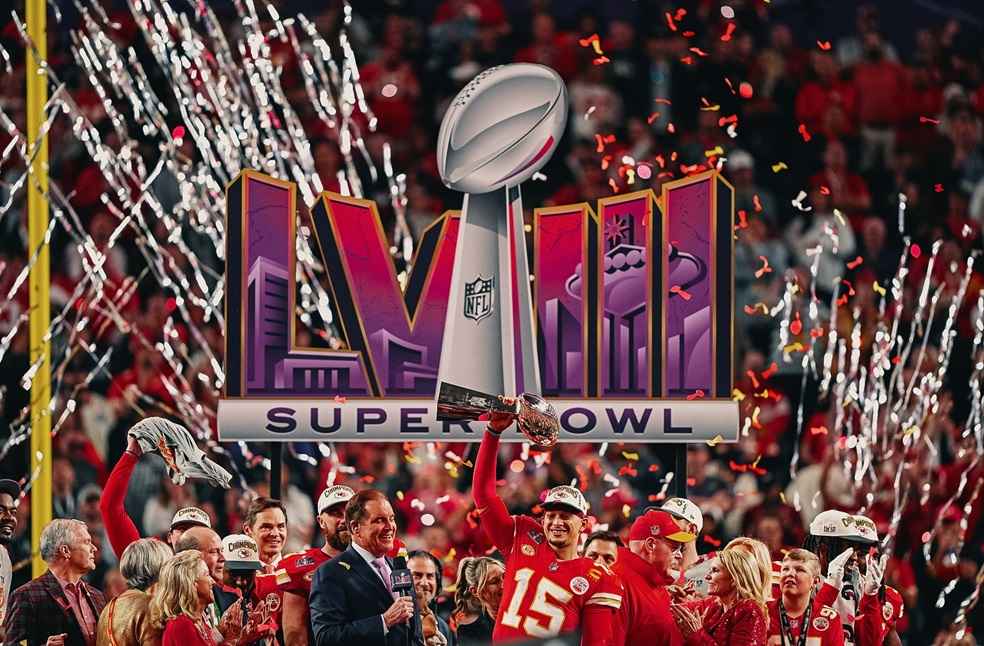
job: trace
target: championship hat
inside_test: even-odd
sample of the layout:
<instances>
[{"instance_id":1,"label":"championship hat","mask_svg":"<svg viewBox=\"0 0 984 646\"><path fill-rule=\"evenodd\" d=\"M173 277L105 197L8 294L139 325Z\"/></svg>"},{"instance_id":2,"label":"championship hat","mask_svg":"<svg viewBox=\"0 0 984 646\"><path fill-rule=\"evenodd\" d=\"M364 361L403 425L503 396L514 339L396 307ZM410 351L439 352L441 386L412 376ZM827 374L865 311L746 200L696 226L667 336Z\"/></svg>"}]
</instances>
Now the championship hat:
<instances>
[{"instance_id":1,"label":"championship hat","mask_svg":"<svg viewBox=\"0 0 984 646\"><path fill-rule=\"evenodd\" d=\"M865 516L861 515L854 515L852 518L853 522L850 529L854 532L853 539L864 543L875 544L879 542L877 527L872 520Z\"/></svg>"},{"instance_id":2,"label":"championship hat","mask_svg":"<svg viewBox=\"0 0 984 646\"><path fill-rule=\"evenodd\" d=\"M321 494L318 500L317 509L318 515L333 506L346 503L355 495L355 491L349 487L344 485L335 485L326 488Z\"/></svg>"},{"instance_id":3,"label":"championship hat","mask_svg":"<svg viewBox=\"0 0 984 646\"><path fill-rule=\"evenodd\" d=\"M571 486L562 485L553 488L549 490L541 506L545 509L565 508L583 516L587 514L589 508L589 504L579 489Z\"/></svg>"},{"instance_id":4,"label":"championship hat","mask_svg":"<svg viewBox=\"0 0 984 646\"><path fill-rule=\"evenodd\" d=\"M222 548L225 561L224 568L231 570L258 570L263 568L263 564L259 559L257 543L249 536L242 534L233 534L222 538Z\"/></svg>"},{"instance_id":5,"label":"championship hat","mask_svg":"<svg viewBox=\"0 0 984 646\"><path fill-rule=\"evenodd\" d=\"M663 510L649 510L635 520L630 528L629 541L644 540L651 537L660 538L665 538L678 543L686 543L696 540L696 535L680 529L673 516Z\"/></svg>"},{"instance_id":6,"label":"championship hat","mask_svg":"<svg viewBox=\"0 0 984 646\"><path fill-rule=\"evenodd\" d=\"M857 540L858 533L854 526L854 518L845 512L837 510L826 510L817 515L810 524L809 531L812 536L830 538L840 538L852 540Z\"/></svg>"},{"instance_id":7,"label":"championship hat","mask_svg":"<svg viewBox=\"0 0 984 646\"><path fill-rule=\"evenodd\" d=\"M703 515L699 507L694 503L684 498L675 498L668 498L661 507L662 510L677 518L683 519L696 526L698 534L703 530Z\"/></svg>"},{"instance_id":8,"label":"championship hat","mask_svg":"<svg viewBox=\"0 0 984 646\"><path fill-rule=\"evenodd\" d=\"M195 525L203 526L211 529L211 524L209 516L202 510L196 507L185 507L177 511L173 516L170 527L172 529L180 525L186 525L190 526Z\"/></svg>"}]
</instances>

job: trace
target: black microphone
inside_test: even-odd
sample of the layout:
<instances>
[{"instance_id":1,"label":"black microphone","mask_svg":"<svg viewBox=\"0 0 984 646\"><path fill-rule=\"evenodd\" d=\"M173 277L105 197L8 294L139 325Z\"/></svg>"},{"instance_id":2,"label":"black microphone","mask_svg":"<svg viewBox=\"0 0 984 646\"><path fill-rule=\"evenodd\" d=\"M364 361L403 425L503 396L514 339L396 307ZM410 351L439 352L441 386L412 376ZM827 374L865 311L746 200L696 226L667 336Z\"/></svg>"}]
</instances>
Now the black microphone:
<instances>
[{"instance_id":1,"label":"black microphone","mask_svg":"<svg viewBox=\"0 0 984 646\"><path fill-rule=\"evenodd\" d=\"M400 553L393 561L394 566L391 572L391 587L393 592L401 597L409 597L413 602L413 612L407 636L407 643L412 645L415 636L419 643L423 644L422 631L422 625L419 616L412 574L407 565L407 560L404 549L400 549Z\"/></svg>"},{"instance_id":2,"label":"black microphone","mask_svg":"<svg viewBox=\"0 0 984 646\"><path fill-rule=\"evenodd\" d=\"M412 575L407 565L407 559L401 555L394 558L394 566L391 573L391 586L393 593L397 594L402 597L409 596L414 596L414 589Z\"/></svg>"}]
</instances>

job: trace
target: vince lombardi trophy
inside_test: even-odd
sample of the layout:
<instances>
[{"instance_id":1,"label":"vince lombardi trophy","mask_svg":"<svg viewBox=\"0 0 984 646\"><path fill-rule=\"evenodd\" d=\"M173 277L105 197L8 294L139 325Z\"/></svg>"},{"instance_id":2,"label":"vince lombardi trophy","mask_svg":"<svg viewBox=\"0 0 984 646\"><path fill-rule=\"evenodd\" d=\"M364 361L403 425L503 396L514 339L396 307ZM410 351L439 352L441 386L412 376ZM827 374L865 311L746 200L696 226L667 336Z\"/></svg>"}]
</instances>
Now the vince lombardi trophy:
<instances>
[{"instance_id":1,"label":"vince lombardi trophy","mask_svg":"<svg viewBox=\"0 0 984 646\"><path fill-rule=\"evenodd\" d=\"M527 393L519 402L545 413L550 406L537 396L541 391L520 185L542 167L554 152L567 123L568 99L565 84L555 71L542 65L520 63L491 68L479 74L455 96L443 119L438 140L438 168L446 186L464 193L438 377L438 416L445 419L466 418L473 407L487 407L490 397Z\"/></svg>"}]
</instances>

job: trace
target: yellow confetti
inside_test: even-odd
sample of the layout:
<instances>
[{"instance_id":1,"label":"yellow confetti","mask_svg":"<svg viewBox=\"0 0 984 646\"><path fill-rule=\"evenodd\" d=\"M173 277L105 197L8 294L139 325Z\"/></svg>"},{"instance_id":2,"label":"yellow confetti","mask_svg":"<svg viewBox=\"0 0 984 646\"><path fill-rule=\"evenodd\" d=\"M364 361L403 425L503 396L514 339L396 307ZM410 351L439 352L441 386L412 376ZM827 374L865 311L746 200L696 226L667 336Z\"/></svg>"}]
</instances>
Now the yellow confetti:
<instances>
[{"instance_id":1,"label":"yellow confetti","mask_svg":"<svg viewBox=\"0 0 984 646\"><path fill-rule=\"evenodd\" d=\"M631 508L628 504L624 504L622 508L622 513L625 518L629 518L631 513Z\"/></svg>"},{"instance_id":2,"label":"yellow confetti","mask_svg":"<svg viewBox=\"0 0 984 646\"><path fill-rule=\"evenodd\" d=\"M718 104L705 104L707 105L701 107L700 110L705 111L719 111L720 109L720 105Z\"/></svg>"},{"instance_id":3,"label":"yellow confetti","mask_svg":"<svg viewBox=\"0 0 984 646\"><path fill-rule=\"evenodd\" d=\"M724 441L723 435L717 434L715 437L705 443L709 446L713 448Z\"/></svg>"},{"instance_id":4,"label":"yellow confetti","mask_svg":"<svg viewBox=\"0 0 984 646\"><path fill-rule=\"evenodd\" d=\"M913 426L908 428L903 431L904 436L908 436L912 434L920 431L920 428L917 426Z\"/></svg>"},{"instance_id":5,"label":"yellow confetti","mask_svg":"<svg viewBox=\"0 0 984 646\"><path fill-rule=\"evenodd\" d=\"M732 399L737 402L742 402L745 398L745 394L737 388L733 390Z\"/></svg>"},{"instance_id":6,"label":"yellow confetti","mask_svg":"<svg viewBox=\"0 0 984 646\"><path fill-rule=\"evenodd\" d=\"M774 173L778 173L783 170L788 169L788 165L783 162L779 162L772 165L772 170Z\"/></svg>"},{"instance_id":7,"label":"yellow confetti","mask_svg":"<svg viewBox=\"0 0 984 646\"><path fill-rule=\"evenodd\" d=\"M783 504L787 504L786 498L784 492L780 490L779 495L780 499Z\"/></svg>"},{"instance_id":8,"label":"yellow confetti","mask_svg":"<svg viewBox=\"0 0 984 646\"><path fill-rule=\"evenodd\" d=\"M751 419L752 419L752 425L757 429L762 427L758 419L759 414L761 410L759 406L756 406L753 411Z\"/></svg>"},{"instance_id":9,"label":"yellow confetti","mask_svg":"<svg viewBox=\"0 0 984 646\"><path fill-rule=\"evenodd\" d=\"M723 148L719 145L714 148L709 150L704 150L705 157L709 158L716 156L720 156L724 154Z\"/></svg>"},{"instance_id":10,"label":"yellow confetti","mask_svg":"<svg viewBox=\"0 0 984 646\"><path fill-rule=\"evenodd\" d=\"M875 292L883 296L886 295L886 289L879 285L880 284L876 281L874 282L873 283L873 288Z\"/></svg>"},{"instance_id":11,"label":"yellow confetti","mask_svg":"<svg viewBox=\"0 0 984 646\"><path fill-rule=\"evenodd\" d=\"M622 455L626 460L633 461L639 461L639 454L635 452L628 452L622 451Z\"/></svg>"},{"instance_id":12,"label":"yellow confetti","mask_svg":"<svg viewBox=\"0 0 984 646\"><path fill-rule=\"evenodd\" d=\"M785 353L799 352L804 350L804 346L799 342L795 342L785 346L782 351Z\"/></svg>"},{"instance_id":13,"label":"yellow confetti","mask_svg":"<svg viewBox=\"0 0 984 646\"><path fill-rule=\"evenodd\" d=\"M400 491L397 491L396 494L398 500L403 501L404 499L404 492Z\"/></svg>"}]
</instances>

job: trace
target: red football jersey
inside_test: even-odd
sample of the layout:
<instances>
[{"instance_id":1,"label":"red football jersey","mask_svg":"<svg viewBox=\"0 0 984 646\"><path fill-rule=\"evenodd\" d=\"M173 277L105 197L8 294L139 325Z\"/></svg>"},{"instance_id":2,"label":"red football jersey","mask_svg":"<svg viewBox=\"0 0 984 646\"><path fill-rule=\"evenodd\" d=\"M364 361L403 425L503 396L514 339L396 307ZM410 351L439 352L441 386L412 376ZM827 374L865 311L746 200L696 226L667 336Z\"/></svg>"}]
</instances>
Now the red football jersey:
<instances>
[{"instance_id":1,"label":"red football jersey","mask_svg":"<svg viewBox=\"0 0 984 646\"><path fill-rule=\"evenodd\" d=\"M541 527L533 518L515 515L513 541L509 547L503 584L503 594L493 634L493 642L505 642L549 637L582 629L584 644L604 643L591 636L593 629L583 625L586 613L598 612L605 626L611 626L622 600L621 585L610 572L597 566L589 559L583 557L562 561L558 560L554 551L547 543Z\"/></svg>"},{"instance_id":2,"label":"red football jersey","mask_svg":"<svg viewBox=\"0 0 984 646\"><path fill-rule=\"evenodd\" d=\"M844 646L844 634L840 618L834 608L815 602L810 617L810 621L807 630L805 646ZM769 623L768 646L789 646L798 644L804 628L802 617L790 618L790 630L792 634L787 636L786 643L782 638L778 599L768 601Z\"/></svg>"},{"instance_id":3,"label":"red football jersey","mask_svg":"<svg viewBox=\"0 0 984 646\"><path fill-rule=\"evenodd\" d=\"M317 567L331 559L321 548L311 548L303 552L293 553L286 556L279 562L277 568L273 574L274 579L263 586L266 592L266 587L271 586L276 590L283 592L292 592L306 595L310 592L311 582Z\"/></svg>"}]
</instances>

